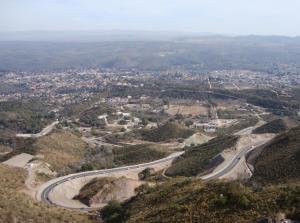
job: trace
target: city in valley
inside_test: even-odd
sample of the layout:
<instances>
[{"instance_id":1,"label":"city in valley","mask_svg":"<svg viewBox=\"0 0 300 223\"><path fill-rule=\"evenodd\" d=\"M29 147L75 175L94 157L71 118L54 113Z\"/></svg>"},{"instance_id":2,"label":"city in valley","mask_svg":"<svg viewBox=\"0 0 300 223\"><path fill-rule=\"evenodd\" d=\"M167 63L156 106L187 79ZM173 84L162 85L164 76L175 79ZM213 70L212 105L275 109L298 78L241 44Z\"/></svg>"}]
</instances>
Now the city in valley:
<instances>
[{"instance_id":1,"label":"city in valley","mask_svg":"<svg viewBox=\"0 0 300 223\"><path fill-rule=\"evenodd\" d=\"M300 116L299 103L299 88L300 80L297 74L275 74L246 70L219 70L202 73L194 70L163 71L162 72L92 68L90 69L70 69L58 72L1 72L1 158L4 170L10 167L18 167L28 172L28 177L24 178L27 192L31 197L49 205L92 213L94 219L98 219L97 211L113 201L123 202L136 195L139 188L161 183L177 177L195 178L204 181L222 179L231 182L236 180L251 181L256 175L255 169L257 164L262 148L276 142L276 138L295 130ZM262 176L267 173L258 173L257 180ZM281 160L272 161L280 166Z\"/></svg>"},{"instance_id":2,"label":"city in valley","mask_svg":"<svg viewBox=\"0 0 300 223\"><path fill-rule=\"evenodd\" d=\"M0 4L0 223L250 223L300 223L300 33L295 27L300 27L299 4L296 0L242 2L237 0L219 1L145 1L91 0L61 1L11 0Z\"/></svg>"}]
</instances>

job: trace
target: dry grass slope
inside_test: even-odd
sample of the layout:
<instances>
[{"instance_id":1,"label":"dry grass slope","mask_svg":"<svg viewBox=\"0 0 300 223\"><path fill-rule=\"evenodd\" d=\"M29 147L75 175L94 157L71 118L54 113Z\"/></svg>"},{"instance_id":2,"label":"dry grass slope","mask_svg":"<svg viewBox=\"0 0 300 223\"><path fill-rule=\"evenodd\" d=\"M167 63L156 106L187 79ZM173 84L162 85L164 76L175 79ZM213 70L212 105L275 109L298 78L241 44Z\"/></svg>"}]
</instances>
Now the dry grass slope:
<instances>
[{"instance_id":1,"label":"dry grass slope","mask_svg":"<svg viewBox=\"0 0 300 223\"><path fill-rule=\"evenodd\" d=\"M155 188L147 188L140 194L123 205L123 216L124 222L133 223L179 223L186 222L209 223L230 223L235 222L244 223L255 222L262 217L271 215L280 211L287 213L289 217L296 220L299 218L300 202L300 187L295 185L291 186L283 185L280 187L267 187L260 190L256 191L237 182L218 182L204 183L199 180L194 180L193 179L178 179L169 181Z\"/></svg>"},{"instance_id":2,"label":"dry grass slope","mask_svg":"<svg viewBox=\"0 0 300 223\"><path fill-rule=\"evenodd\" d=\"M280 119L276 119L259 127L254 130L253 131L254 134L274 133L280 133L285 131L289 129L288 128L287 124L284 120Z\"/></svg>"},{"instance_id":3,"label":"dry grass slope","mask_svg":"<svg viewBox=\"0 0 300 223\"><path fill-rule=\"evenodd\" d=\"M149 162L160 159L168 155L168 153L164 151L161 147L155 145L139 144L138 145L126 146L127 147L118 148L114 149L113 154L114 152L114 162L117 166L128 165L132 165L142 163Z\"/></svg>"},{"instance_id":4,"label":"dry grass slope","mask_svg":"<svg viewBox=\"0 0 300 223\"><path fill-rule=\"evenodd\" d=\"M56 171L60 172L66 167L74 165L80 161L83 158L87 144L77 136L70 132L64 131L58 131L49 135L39 138L35 144L33 145L37 151L45 156L45 161L49 163Z\"/></svg>"},{"instance_id":5,"label":"dry grass slope","mask_svg":"<svg viewBox=\"0 0 300 223\"><path fill-rule=\"evenodd\" d=\"M276 183L290 181L299 180L300 178L300 126L292 129L287 132L282 134L278 136L267 146L263 149L261 153L254 161L255 172L254 173L253 180L257 180L261 182L269 182Z\"/></svg>"},{"instance_id":6,"label":"dry grass slope","mask_svg":"<svg viewBox=\"0 0 300 223\"><path fill-rule=\"evenodd\" d=\"M174 139L183 138L187 138L193 134L195 132L194 131L183 126L178 124L172 123L167 123L155 129L149 130L142 132L142 138L148 141L159 142Z\"/></svg>"},{"instance_id":7,"label":"dry grass slope","mask_svg":"<svg viewBox=\"0 0 300 223\"><path fill-rule=\"evenodd\" d=\"M174 160L171 167L167 169L166 174L169 176L195 176L202 173L206 171L212 170L215 166L213 157L214 158L225 149L235 146L238 138L237 136L224 136L222 137L218 137L211 140L204 144L197 146L190 147L186 148L186 152L181 156Z\"/></svg>"},{"instance_id":8,"label":"dry grass slope","mask_svg":"<svg viewBox=\"0 0 300 223\"><path fill-rule=\"evenodd\" d=\"M81 222L90 223L95 222L90 220L86 215L76 212L50 207L44 204L33 201L32 198L27 195L22 191L24 188L24 182L26 177L26 173L24 170L15 168L10 168L0 164L0 222L3 223L68 223L83 223Z\"/></svg>"}]
</instances>

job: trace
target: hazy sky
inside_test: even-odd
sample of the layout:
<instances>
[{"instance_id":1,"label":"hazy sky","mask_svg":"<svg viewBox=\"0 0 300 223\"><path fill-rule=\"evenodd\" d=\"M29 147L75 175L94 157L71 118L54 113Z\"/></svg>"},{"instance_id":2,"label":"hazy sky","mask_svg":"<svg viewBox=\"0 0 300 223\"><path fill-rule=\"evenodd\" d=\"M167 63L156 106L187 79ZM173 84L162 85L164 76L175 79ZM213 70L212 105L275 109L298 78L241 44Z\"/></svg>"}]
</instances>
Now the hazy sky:
<instances>
[{"instance_id":1,"label":"hazy sky","mask_svg":"<svg viewBox=\"0 0 300 223\"><path fill-rule=\"evenodd\" d=\"M185 31L226 34L259 34L296 35L300 35L300 0L0 0L0 31L19 31L42 30L139 30L162 31Z\"/></svg>"}]
</instances>

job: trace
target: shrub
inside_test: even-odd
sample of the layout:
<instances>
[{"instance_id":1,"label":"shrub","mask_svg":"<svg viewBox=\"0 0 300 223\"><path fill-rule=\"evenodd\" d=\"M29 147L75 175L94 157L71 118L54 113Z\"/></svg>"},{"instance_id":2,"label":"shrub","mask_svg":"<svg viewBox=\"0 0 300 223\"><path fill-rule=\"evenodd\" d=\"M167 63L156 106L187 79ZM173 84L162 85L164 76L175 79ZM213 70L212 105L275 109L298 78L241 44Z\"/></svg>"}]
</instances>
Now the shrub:
<instances>
[{"instance_id":1,"label":"shrub","mask_svg":"<svg viewBox=\"0 0 300 223\"><path fill-rule=\"evenodd\" d=\"M107 223L121 223L123 222L123 218L124 212L123 208L118 201L113 200L109 202L108 205L104 207L101 211L101 216L104 222Z\"/></svg>"}]
</instances>

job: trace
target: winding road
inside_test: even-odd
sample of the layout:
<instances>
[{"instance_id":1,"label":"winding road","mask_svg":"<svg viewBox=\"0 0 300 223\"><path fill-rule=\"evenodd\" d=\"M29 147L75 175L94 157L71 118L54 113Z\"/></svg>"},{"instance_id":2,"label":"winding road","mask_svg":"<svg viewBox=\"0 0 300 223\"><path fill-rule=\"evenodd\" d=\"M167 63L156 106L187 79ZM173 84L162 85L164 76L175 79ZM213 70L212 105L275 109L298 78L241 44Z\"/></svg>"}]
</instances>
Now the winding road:
<instances>
[{"instance_id":1,"label":"winding road","mask_svg":"<svg viewBox=\"0 0 300 223\"><path fill-rule=\"evenodd\" d=\"M238 165L242 158L246 156L249 152L256 148L261 146L267 142L269 140L264 140L257 142L250 146L244 147L246 148L241 149L239 153L235 155L233 159L224 167L218 171L204 176L203 176L198 177L204 180L212 180L221 178L226 175L231 171Z\"/></svg>"},{"instance_id":2,"label":"winding road","mask_svg":"<svg viewBox=\"0 0 300 223\"><path fill-rule=\"evenodd\" d=\"M66 208L75 209L79 209L85 211L92 209L94 208L89 207L79 207L81 208L75 207L67 206L59 204L50 199L50 193L57 187L62 184L75 179L87 177L97 177L102 176L106 174L111 174L134 170L138 170L138 172L139 172L146 168L155 167L155 166L167 163L171 163L174 159L182 155L185 152L175 152L168 156L168 157L158 160L146 163L135 165L128 166L109 169L98 170L94 171L84 172L73 174L57 178L46 183L40 187L36 195L36 198L41 201L45 202L52 205L61 206Z\"/></svg>"},{"instance_id":3,"label":"winding road","mask_svg":"<svg viewBox=\"0 0 300 223\"><path fill-rule=\"evenodd\" d=\"M53 191L59 186L70 181L83 178L90 177L97 177L109 174L123 173L132 171L139 172L148 167L154 167L158 165L165 164L169 164L176 158L183 154L185 152L176 152L165 158L151 162L142 164L108 169L93 171L78 173L69 175L52 180L41 186L37 194L37 199L47 203L53 205L59 206L72 209L78 209L82 211L87 211L93 209L92 207L82 206L77 206L67 205L54 201L50 196ZM199 178L205 180L212 180L221 178L232 171L241 161L244 156L252 150L266 143L269 140L265 139L255 143L251 145L247 145L243 148L235 155L233 159L228 162L223 168L217 171L204 176L200 176Z\"/></svg>"}]
</instances>

